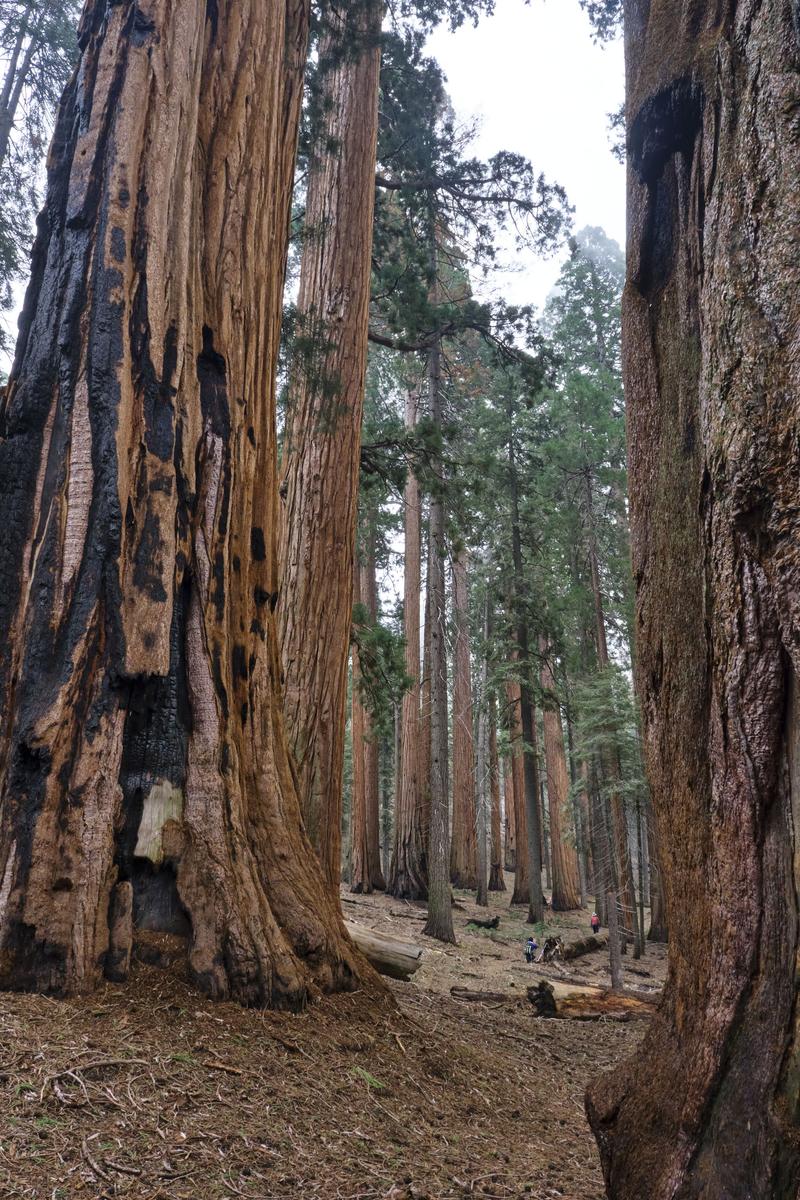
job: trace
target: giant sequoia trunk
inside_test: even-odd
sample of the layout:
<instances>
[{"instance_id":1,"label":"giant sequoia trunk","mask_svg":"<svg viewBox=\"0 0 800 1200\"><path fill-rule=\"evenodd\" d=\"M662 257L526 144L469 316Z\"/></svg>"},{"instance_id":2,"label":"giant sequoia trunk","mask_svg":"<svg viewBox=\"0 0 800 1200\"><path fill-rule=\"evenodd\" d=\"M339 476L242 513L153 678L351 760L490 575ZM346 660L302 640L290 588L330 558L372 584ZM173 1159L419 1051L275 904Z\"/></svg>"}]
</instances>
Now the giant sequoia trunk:
<instances>
[{"instance_id":1,"label":"giant sequoia trunk","mask_svg":"<svg viewBox=\"0 0 800 1200\"><path fill-rule=\"evenodd\" d=\"M466 889L476 888L478 881L476 826L476 788L469 630L469 603L467 551L462 547L454 554L452 568L452 600L455 631L454 658L452 756L453 782L450 870L451 884Z\"/></svg>"},{"instance_id":2,"label":"giant sequoia trunk","mask_svg":"<svg viewBox=\"0 0 800 1200\"><path fill-rule=\"evenodd\" d=\"M0 416L0 712L0 986L70 994L92 988L104 970L112 906L115 932L109 963L119 977L119 951L134 925L186 934L190 972L206 993L254 1004L302 1004L315 981L327 987L351 984L360 968L304 832L283 729L274 609L277 600L274 388L288 219L308 16L304 1L230 0L142 4L93 0L81 21L82 64L63 98L50 158L48 190L12 375Z\"/></svg>"},{"instance_id":3,"label":"giant sequoia trunk","mask_svg":"<svg viewBox=\"0 0 800 1200\"><path fill-rule=\"evenodd\" d=\"M589 1108L611 1197L795 1200L800 1173L800 1038L797 983L800 797L800 521L798 517L797 399L800 386L800 259L800 143L798 139L798 30L791 1L714 3L628 0L627 17L630 241L625 309L625 365L629 418L633 562L637 587L637 685L644 717L644 744L658 826L670 937L670 972L664 1000L635 1063L590 1090Z\"/></svg>"},{"instance_id":4,"label":"giant sequoia trunk","mask_svg":"<svg viewBox=\"0 0 800 1200\"><path fill-rule=\"evenodd\" d=\"M548 647L545 639L541 639L540 646L542 651L541 684L544 695L543 722L552 865L552 893L551 906L554 911L574 910L580 907L580 891L577 852L569 838L565 826L568 820L569 802L569 783L561 718L555 692L555 683L551 666L547 657Z\"/></svg>"},{"instance_id":5,"label":"giant sequoia trunk","mask_svg":"<svg viewBox=\"0 0 800 1200\"><path fill-rule=\"evenodd\" d=\"M299 338L292 365L280 491L285 497L280 543L281 580L280 641L285 682L284 711L295 762L304 821L332 888L338 887L347 675L370 280L382 0L363 0L349 9L326 6L320 50L322 128L311 154L298 304Z\"/></svg>"},{"instance_id":6,"label":"giant sequoia trunk","mask_svg":"<svg viewBox=\"0 0 800 1200\"><path fill-rule=\"evenodd\" d=\"M409 467L404 491L404 531L405 535L403 612L405 644L405 671L412 684L403 695L401 724L400 773L397 795L394 844L387 891L397 898L419 900L427 898L425 848L422 824L422 782L420 776L420 747L422 726L420 716L420 595L421 573L421 496L419 482ZM405 423L409 431L416 426L418 396L410 389L406 398Z\"/></svg>"}]
</instances>

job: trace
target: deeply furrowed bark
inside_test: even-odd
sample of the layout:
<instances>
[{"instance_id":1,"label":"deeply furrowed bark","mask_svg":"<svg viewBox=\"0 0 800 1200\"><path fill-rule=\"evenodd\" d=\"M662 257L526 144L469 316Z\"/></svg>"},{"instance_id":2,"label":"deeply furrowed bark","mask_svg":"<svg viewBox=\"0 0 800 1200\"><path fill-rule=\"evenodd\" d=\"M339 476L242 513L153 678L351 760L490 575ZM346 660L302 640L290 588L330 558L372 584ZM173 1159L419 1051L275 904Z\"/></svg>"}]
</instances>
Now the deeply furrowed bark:
<instances>
[{"instance_id":1,"label":"deeply furrowed bark","mask_svg":"<svg viewBox=\"0 0 800 1200\"><path fill-rule=\"evenodd\" d=\"M642 707L645 754L655 810L670 937L670 970L665 996L635 1064L592 1087L588 1104L611 1197L795 1200L800 1172L800 1047L797 979L800 797L800 543L797 500L797 444L800 148L798 134L798 29L790 1L705 3L629 0L626 16L630 223L624 353L629 422L633 565L637 588L637 687Z\"/></svg>"},{"instance_id":2,"label":"deeply furrowed bark","mask_svg":"<svg viewBox=\"0 0 800 1200\"><path fill-rule=\"evenodd\" d=\"M422 734L420 715L420 593L421 571L421 498L419 482L410 468L407 474L404 496L405 551L404 558L404 600L405 672L413 682L403 696L401 728L400 777L395 824L395 837L387 891L395 897L418 900L427 898L425 847L423 834L420 765L420 741ZM410 390L406 398L405 426L410 430L416 426L418 396Z\"/></svg>"},{"instance_id":3,"label":"deeply furrowed bark","mask_svg":"<svg viewBox=\"0 0 800 1200\"><path fill-rule=\"evenodd\" d=\"M466 550L462 547L454 555L452 567L453 615L455 625L452 754L453 773L452 820L450 858L450 879L453 886L473 890L478 884L475 783L475 751L473 743L472 689L468 622L469 618L468 568Z\"/></svg>"},{"instance_id":4,"label":"deeply furrowed bark","mask_svg":"<svg viewBox=\"0 0 800 1200\"><path fill-rule=\"evenodd\" d=\"M350 9L327 7L319 57L334 64L325 68L322 90L323 127L309 167L303 254L297 307L300 337L291 369L287 422L282 454L284 508L280 534L281 596L279 631L285 685L284 712L295 763L304 822L332 888L338 888L347 676L364 382L367 348L382 0L364 0Z\"/></svg>"},{"instance_id":5,"label":"deeply furrowed bark","mask_svg":"<svg viewBox=\"0 0 800 1200\"><path fill-rule=\"evenodd\" d=\"M190 974L207 993L253 1004L302 1005L313 986L346 987L368 970L347 939L303 829L281 718L276 632L274 372L277 355L288 220L308 21L305 0L94 2L81 18L81 64L63 99L50 155L48 188L12 375L0 414L0 712L0 987L75 994L98 983L109 947L109 915L115 924L110 970L124 968L127 923L187 934Z\"/></svg>"},{"instance_id":6,"label":"deeply furrowed bark","mask_svg":"<svg viewBox=\"0 0 800 1200\"><path fill-rule=\"evenodd\" d=\"M567 818L569 799L569 783L560 713L555 698L555 681L547 655L548 647L543 638L539 643L542 653L541 684L545 697L543 716L544 741L550 828L552 871L552 893L551 906L554 911L566 911L580 908L580 898L577 855L575 848L568 840L563 826Z\"/></svg>"}]
</instances>

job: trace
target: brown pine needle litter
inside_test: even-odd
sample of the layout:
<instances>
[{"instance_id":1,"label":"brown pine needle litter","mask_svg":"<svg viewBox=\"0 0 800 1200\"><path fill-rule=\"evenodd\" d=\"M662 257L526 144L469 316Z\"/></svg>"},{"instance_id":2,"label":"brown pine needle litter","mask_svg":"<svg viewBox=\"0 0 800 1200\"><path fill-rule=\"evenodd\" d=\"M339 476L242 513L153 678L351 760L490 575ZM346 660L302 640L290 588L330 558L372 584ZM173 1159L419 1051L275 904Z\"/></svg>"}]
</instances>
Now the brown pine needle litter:
<instances>
[{"instance_id":1,"label":"brown pine needle litter","mask_svg":"<svg viewBox=\"0 0 800 1200\"><path fill-rule=\"evenodd\" d=\"M127 986L108 985L86 1000L55 1001L39 996L0 993L0 1197L24 1200L221 1200L235 1196L251 1200L444 1200L454 1198L601 1200L603 1193L597 1152L582 1111L587 1080L633 1053L645 1024L589 1023L536 1019L525 998L524 969L517 984L520 999L498 1005L456 1003L448 994L451 984L479 975L491 991L520 974L522 915L501 920L502 941L467 932L460 912L456 923L460 946L425 955L426 963L413 982L392 984L398 1008L375 1012L364 993L325 998L301 1015L262 1012L206 1001L175 972L137 963ZM392 916L398 902L374 895L360 919L387 932L407 923ZM602 956L580 968L603 974ZM641 965L654 970L664 962L648 956ZM419 938L432 952L442 949Z\"/></svg>"}]
</instances>

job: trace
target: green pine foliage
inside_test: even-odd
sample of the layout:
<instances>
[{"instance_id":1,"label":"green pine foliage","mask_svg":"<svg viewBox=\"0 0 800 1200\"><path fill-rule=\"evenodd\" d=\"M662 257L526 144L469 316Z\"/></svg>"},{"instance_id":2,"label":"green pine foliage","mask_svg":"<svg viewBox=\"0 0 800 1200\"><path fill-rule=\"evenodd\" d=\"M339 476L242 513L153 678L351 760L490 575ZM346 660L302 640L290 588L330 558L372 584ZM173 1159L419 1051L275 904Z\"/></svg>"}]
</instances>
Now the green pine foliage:
<instances>
[{"instance_id":1,"label":"green pine foliage","mask_svg":"<svg viewBox=\"0 0 800 1200\"><path fill-rule=\"evenodd\" d=\"M36 213L41 202L45 156L59 99L77 58L77 24L81 5L75 0L1 0L0 5L0 308L10 310L15 304L13 288L27 273ZM0 346L11 349L9 336L0 329Z\"/></svg>"}]
</instances>

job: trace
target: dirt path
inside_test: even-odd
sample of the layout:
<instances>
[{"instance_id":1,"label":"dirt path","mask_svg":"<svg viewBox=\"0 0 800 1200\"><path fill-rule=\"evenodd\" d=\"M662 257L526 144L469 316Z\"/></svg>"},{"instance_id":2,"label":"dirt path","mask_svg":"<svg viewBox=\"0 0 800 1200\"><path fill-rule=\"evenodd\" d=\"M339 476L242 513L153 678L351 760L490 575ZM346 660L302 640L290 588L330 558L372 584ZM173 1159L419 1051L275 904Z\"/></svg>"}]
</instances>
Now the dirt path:
<instances>
[{"instance_id":1,"label":"dirt path","mask_svg":"<svg viewBox=\"0 0 800 1200\"><path fill-rule=\"evenodd\" d=\"M396 1002L376 1011L363 994L327 998L301 1015L264 1013L211 1004L172 974L139 963L128 987L108 986L85 1003L0 994L0 1197L58 1199L126 1197L146 1200L285 1200L317 1196L330 1200L443 1200L456 1197L564 1197L570 1200L600 1200L602 1189L596 1151L582 1111L586 1080L634 1051L644 1024L582 1023L535 1019L523 993L532 971L519 961L526 928L512 916L502 918L499 939L458 929L461 945L453 950L430 946L414 983L392 985ZM520 1002L494 1006L457 1003L448 994L452 984L520 991ZM390 915L397 902L369 897L359 902L358 920L412 933L413 921ZM586 967L586 974L600 974L599 964ZM458 910L459 924L472 914Z\"/></svg>"}]
</instances>

